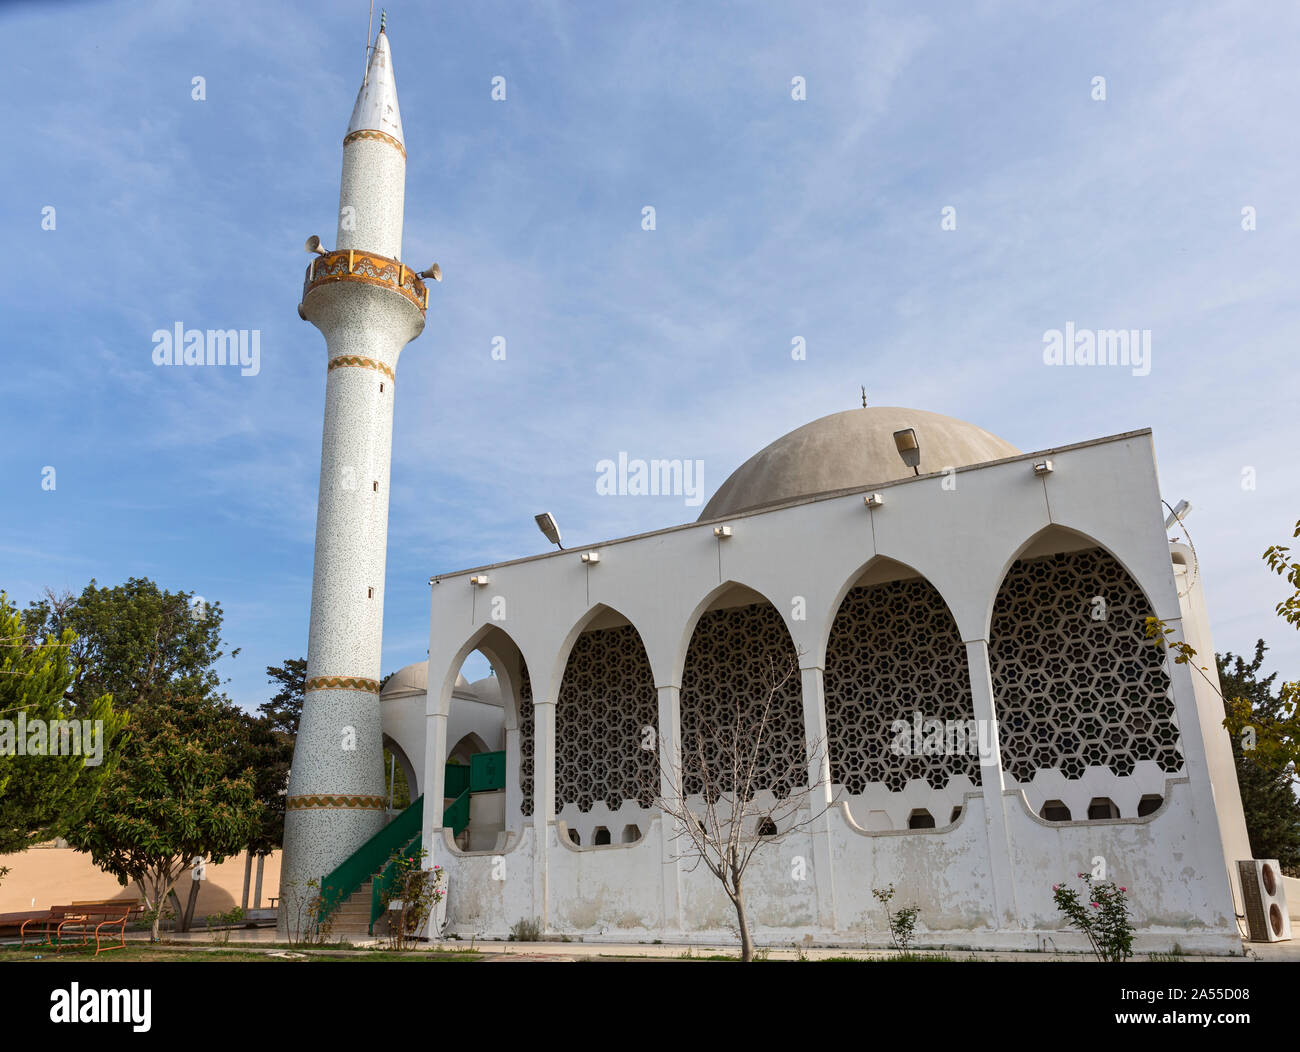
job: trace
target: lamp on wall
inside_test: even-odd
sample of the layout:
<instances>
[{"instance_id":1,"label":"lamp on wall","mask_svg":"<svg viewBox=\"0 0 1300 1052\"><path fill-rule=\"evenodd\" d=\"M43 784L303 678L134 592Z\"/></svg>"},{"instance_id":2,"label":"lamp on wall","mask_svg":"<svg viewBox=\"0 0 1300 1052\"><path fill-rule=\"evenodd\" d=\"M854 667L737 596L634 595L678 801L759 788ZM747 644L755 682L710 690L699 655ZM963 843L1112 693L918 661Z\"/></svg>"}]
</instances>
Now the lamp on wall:
<instances>
[{"instance_id":1,"label":"lamp on wall","mask_svg":"<svg viewBox=\"0 0 1300 1052\"><path fill-rule=\"evenodd\" d=\"M1186 500L1180 500L1165 521L1165 526L1166 530L1172 529L1178 524L1183 522L1192 509L1191 503Z\"/></svg>"},{"instance_id":2,"label":"lamp on wall","mask_svg":"<svg viewBox=\"0 0 1300 1052\"><path fill-rule=\"evenodd\" d=\"M539 528L548 541L556 545L559 549L563 550L560 531L552 513L545 512L535 516L535 520Z\"/></svg>"},{"instance_id":3,"label":"lamp on wall","mask_svg":"<svg viewBox=\"0 0 1300 1052\"><path fill-rule=\"evenodd\" d=\"M920 449L915 429L908 428L894 432L893 436L897 450L905 465L913 468L915 476L919 474Z\"/></svg>"}]
</instances>

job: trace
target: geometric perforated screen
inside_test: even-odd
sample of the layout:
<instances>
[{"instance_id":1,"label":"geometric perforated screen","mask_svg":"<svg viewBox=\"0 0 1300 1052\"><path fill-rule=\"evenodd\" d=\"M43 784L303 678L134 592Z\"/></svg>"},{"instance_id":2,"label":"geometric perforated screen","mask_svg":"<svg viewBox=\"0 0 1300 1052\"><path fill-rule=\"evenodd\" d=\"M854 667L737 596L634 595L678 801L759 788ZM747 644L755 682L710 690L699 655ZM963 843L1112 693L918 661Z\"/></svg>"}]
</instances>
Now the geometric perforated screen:
<instances>
[{"instance_id":1,"label":"geometric perforated screen","mask_svg":"<svg viewBox=\"0 0 1300 1052\"><path fill-rule=\"evenodd\" d=\"M800 676L796 667L772 699L768 723L759 737L757 720L748 716L760 714L770 691L771 664L775 662L779 679L798 658L788 630L775 608L767 602L706 612L701 616L692 637L685 662L681 692L683 787L687 796L702 794L703 787L694 758L701 746L707 761L727 757L731 730L737 725L736 706L740 705L742 727L755 738L759 750L750 786L756 791L771 790L779 800L803 791L808 780ZM713 787L721 793L732 791L728 770L714 768Z\"/></svg>"},{"instance_id":2,"label":"geometric perforated screen","mask_svg":"<svg viewBox=\"0 0 1300 1052\"><path fill-rule=\"evenodd\" d=\"M533 700L529 675L526 665L521 664L521 675L518 722L520 749L520 763L519 774L521 793L521 813L526 816L531 816L533 811L534 767L534 736L535 724Z\"/></svg>"},{"instance_id":3,"label":"geometric perforated screen","mask_svg":"<svg viewBox=\"0 0 1300 1052\"><path fill-rule=\"evenodd\" d=\"M1145 639L1144 620L1153 613L1136 583L1113 556L1097 548L1016 561L1006 575L994 605L988 644L1004 771L1019 782L1029 782L1037 769L1057 768L1069 779L1081 778L1087 766L1106 766L1116 775L1129 776L1138 760L1156 760L1164 772L1174 773L1183 767L1174 707L1161 650Z\"/></svg>"},{"instance_id":4,"label":"geometric perforated screen","mask_svg":"<svg viewBox=\"0 0 1300 1052\"><path fill-rule=\"evenodd\" d=\"M657 739L658 702L654 679L640 635L632 625L584 632L575 643L567 661L556 710L556 812L571 803L587 813L598 799L616 811L625 799L636 800L642 808L650 808L654 801L658 767L657 752L642 747L645 726L655 730L652 747Z\"/></svg>"},{"instance_id":5,"label":"geometric perforated screen","mask_svg":"<svg viewBox=\"0 0 1300 1052\"><path fill-rule=\"evenodd\" d=\"M900 793L910 779L925 779L933 789L943 789L954 775L966 775L975 786L981 784L976 740L966 740L974 716L966 651L951 613L937 590L924 577L851 588L839 609L829 637L824 678L832 782L844 786L849 794L862 794L871 782ZM932 750L928 756L910 735L899 742L892 725L900 719L911 728L917 712L925 720L951 721L963 735L945 739L945 753Z\"/></svg>"}]
</instances>

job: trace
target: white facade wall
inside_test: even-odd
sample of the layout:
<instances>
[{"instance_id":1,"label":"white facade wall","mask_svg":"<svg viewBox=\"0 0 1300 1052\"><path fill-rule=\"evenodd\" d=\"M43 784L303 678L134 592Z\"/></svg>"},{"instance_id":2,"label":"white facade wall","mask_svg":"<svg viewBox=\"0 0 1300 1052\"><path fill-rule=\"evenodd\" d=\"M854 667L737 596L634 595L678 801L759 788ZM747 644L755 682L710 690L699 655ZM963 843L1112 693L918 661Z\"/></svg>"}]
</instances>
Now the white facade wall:
<instances>
[{"instance_id":1,"label":"white facade wall","mask_svg":"<svg viewBox=\"0 0 1300 1052\"><path fill-rule=\"evenodd\" d=\"M437 577L432 585L425 757L425 842L450 875L450 928L463 934L503 935L520 918L536 918L546 930L600 938L713 938L728 934L735 918L713 877L676 859L657 819L636 844L575 849L553 811L554 708L570 648L589 621L607 607L627 618L641 635L660 695L660 731L670 749L678 737L681 673L695 623L717 596L735 583L759 592L780 612L801 656L808 740L825 735L821 672L829 632L842 600L873 558L888 557L925 576L946 601L967 649L976 718L997 719L986 652L992 606L1007 568L1047 529L1060 526L1109 551L1143 589L1155 614L1181 637L1187 633L1163 524L1150 432L1143 431L959 470L952 489L936 474L879 486L885 505L867 510L860 490L597 545L601 562L589 568L573 550ZM1187 667L1168 664L1185 768L1163 780L1161 810L1143 818L1050 825L1033 814L1020 789L1006 789L997 753L983 761L982 786L968 795L958 822L932 830L866 831L837 803L811 826L761 850L746 877L751 919L758 941L787 942L810 934L819 941L852 943L885 938L884 917L871 888L897 884L896 905L919 905L921 944L1082 948L1080 938L1061 931L1050 888L1104 859L1108 876L1129 887L1141 948L1240 952L1224 841L1241 820L1234 773L1214 762L1226 818L1218 813L1203 736L1211 725ZM502 853L466 854L434 829L444 801L431 757L444 757L454 739L448 725L453 685L464 658L476 647L488 655L502 680L509 762L507 820L513 835ZM529 670L535 709L533 815L519 814L516 692L521 658ZM1048 454L1056 471L1039 478L1031 466ZM503 598L507 617L492 621L493 597ZM735 535L718 541L711 528L724 521ZM470 585L472 573L489 577L486 587ZM797 857L807 879L793 879Z\"/></svg>"}]
</instances>

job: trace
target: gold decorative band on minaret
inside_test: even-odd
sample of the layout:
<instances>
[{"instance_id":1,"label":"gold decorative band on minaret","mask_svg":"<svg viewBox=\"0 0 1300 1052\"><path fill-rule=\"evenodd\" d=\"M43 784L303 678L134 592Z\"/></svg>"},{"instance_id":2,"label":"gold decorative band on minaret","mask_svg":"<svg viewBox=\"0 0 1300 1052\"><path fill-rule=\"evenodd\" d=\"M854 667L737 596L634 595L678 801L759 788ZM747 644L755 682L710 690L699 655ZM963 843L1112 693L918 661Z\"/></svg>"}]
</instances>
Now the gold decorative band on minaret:
<instances>
[{"instance_id":1,"label":"gold decorative band on minaret","mask_svg":"<svg viewBox=\"0 0 1300 1052\"><path fill-rule=\"evenodd\" d=\"M304 302L310 292L322 286L338 282L352 282L379 286L398 292L424 313L428 302L428 289L418 274L398 260L358 249L337 249L321 255L310 263L305 276L303 294Z\"/></svg>"},{"instance_id":2,"label":"gold decorative band on minaret","mask_svg":"<svg viewBox=\"0 0 1300 1052\"><path fill-rule=\"evenodd\" d=\"M355 677L317 677L306 679L303 692L309 692L321 690L348 690L375 694L379 694L381 685L379 681L367 678Z\"/></svg>"},{"instance_id":3,"label":"gold decorative band on minaret","mask_svg":"<svg viewBox=\"0 0 1300 1052\"><path fill-rule=\"evenodd\" d=\"M373 369L385 375L391 380L395 380L395 375L393 369L383 362L357 355L344 355L329 359L327 372L341 367L356 367Z\"/></svg>"},{"instance_id":4,"label":"gold decorative band on minaret","mask_svg":"<svg viewBox=\"0 0 1300 1052\"><path fill-rule=\"evenodd\" d=\"M286 797L286 810L386 810L388 801L386 797L378 796L343 794L313 794Z\"/></svg>"},{"instance_id":5,"label":"gold decorative band on minaret","mask_svg":"<svg viewBox=\"0 0 1300 1052\"><path fill-rule=\"evenodd\" d=\"M405 161L406 154L403 144L395 138L381 131L372 129L363 129L352 132L345 137L343 143L345 147L352 142L360 140L368 140L384 142L396 148Z\"/></svg>"}]
</instances>

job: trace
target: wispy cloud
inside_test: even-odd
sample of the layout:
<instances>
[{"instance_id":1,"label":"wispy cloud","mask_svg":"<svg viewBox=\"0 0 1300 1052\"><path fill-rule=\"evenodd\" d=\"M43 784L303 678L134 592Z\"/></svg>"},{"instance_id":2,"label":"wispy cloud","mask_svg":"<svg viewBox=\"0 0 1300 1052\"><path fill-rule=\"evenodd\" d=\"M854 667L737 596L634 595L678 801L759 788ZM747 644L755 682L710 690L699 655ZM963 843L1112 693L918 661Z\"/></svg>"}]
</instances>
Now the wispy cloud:
<instances>
[{"instance_id":1,"label":"wispy cloud","mask_svg":"<svg viewBox=\"0 0 1300 1052\"><path fill-rule=\"evenodd\" d=\"M911 405L968 419L1029 450L1152 425L1167 497L1188 497L1219 648L1243 650L1264 635L1280 668L1295 670L1300 643L1270 612L1279 586L1257 557L1300 516L1292 451L1300 442L1291 377L1300 316L1293 292L1300 231L1294 204L1297 12L1291 4L950 4L700 5L681 2L608 9L492 1L460 8L393 4L389 20L408 148L405 257L444 265L423 336L404 351L397 386L384 669L424 657L429 573L542 550L531 515L548 507L576 542L642 531L695 517L678 499L597 498L595 462L618 454L702 458L708 492L757 448L810 419L855 405L861 383L874 403ZM295 315L309 232L333 240L342 135L360 76L365 19L354 4L9 5L0 16L0 84L14 101L0 186L16 268L0 288L5 364L0 383L14 456L1 460L0 582L16 594L143 574L224 602L229 640L244 651L228 668L233 696L251 707L267 697L262 667L305 650L325 370L322 339ZM1066 323L1153 330L1151 376L1042 368L1041 334ZM153 366L150 333L176 324L261 331L260 375ZM41 489L42 466L58 467L58 489ZM942 207L957 208L957 230L940 230ZM1242 207L1257 209L1258 230L1240 229ZM40 229L43 206L57 208L57 230ZM507 102L489 96L496 75L507 78ZM791 361L793 337L807 340L807 361ZM806 78L807 101L791 99L792 77ZM1097 75L1107 77L1106 102L1089 97ZM657 229L641 230L643 206L656 208ZM1256 469L1258 488L1242 489L1242 468ZM191 98L193 77L205 77L206 100Z\"/></svg>"}]
</instances>

